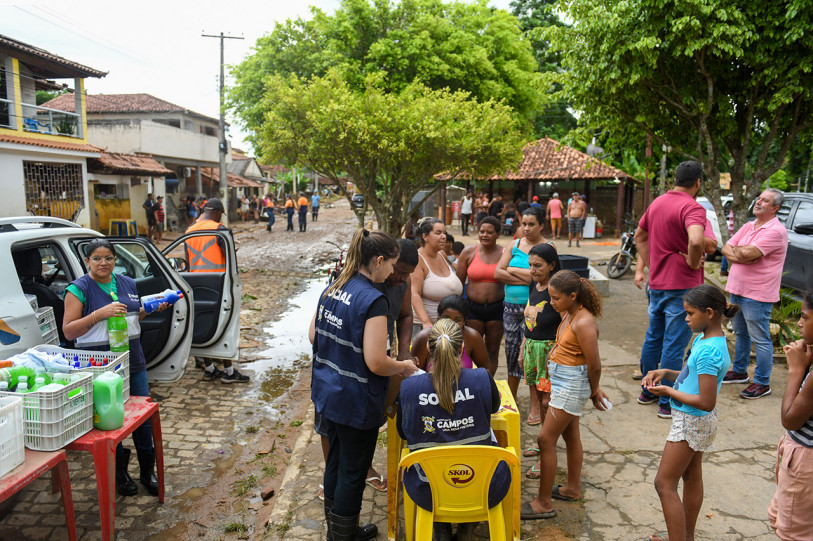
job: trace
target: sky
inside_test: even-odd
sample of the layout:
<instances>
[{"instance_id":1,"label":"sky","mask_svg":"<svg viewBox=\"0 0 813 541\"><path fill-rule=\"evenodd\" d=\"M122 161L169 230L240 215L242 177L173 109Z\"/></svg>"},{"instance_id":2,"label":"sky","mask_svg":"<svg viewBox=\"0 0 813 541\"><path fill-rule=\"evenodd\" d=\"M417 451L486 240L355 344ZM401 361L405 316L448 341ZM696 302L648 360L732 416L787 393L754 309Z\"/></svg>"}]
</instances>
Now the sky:
<instances>
[{"instance_id":1,"label":"sky","mask_svg":"<svg viewBox=\"0 0 813 541\"><path fill-rule=\"evenodd\" d=\"M84 0L25 3L0 0L0 34L4 35L98 70L109 72L101 79L89 78L84 82L88 94L147 93L199 113L213 117L218 115L219 39L205 38L200 34L225 35L245 38L225 40L225 65L237 64L250 53L257 39L273 29L275 23L291 19L310 17L310 5L331 13L340 5L340 0L234 0L230 1L194 0L140 0L136 2ZM232 118L228 117L233 148L251 149L243 140L244 135ZM508 10L510 0L490 0L490 5Z\"/></svg>"}]
</instances>

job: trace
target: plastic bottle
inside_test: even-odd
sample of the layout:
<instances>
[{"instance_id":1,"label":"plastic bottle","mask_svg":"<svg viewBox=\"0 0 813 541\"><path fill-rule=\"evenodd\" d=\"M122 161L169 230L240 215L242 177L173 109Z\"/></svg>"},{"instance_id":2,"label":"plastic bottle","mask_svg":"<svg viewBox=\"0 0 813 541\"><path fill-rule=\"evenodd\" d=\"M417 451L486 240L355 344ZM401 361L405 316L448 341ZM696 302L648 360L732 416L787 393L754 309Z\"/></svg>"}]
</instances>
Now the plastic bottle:
<instances>
[{"instance_id":1,"label":"plastic bottle","mask_svg":"<svg viewBox=\"0 0 813 541\"><path fill-rule=\"evenodd\" d=\"M39 376L35 378L35 382L33 386L31 387L30 392L34 392L39 390L40 388L45 387L46 383L44 378L40 376Z\"/></svg>"},{"instance_id":2,"label":"plastic bottle","mask_svg":"<svg viewBox=\"0 0 813 541\"><path fill-rule=\"evenodd\" d=\"M129 351L129 343L127 323L124 316L112 316L107 319L110 350L116 352Z\"/></svg>"},{"instance_id":3,"label":"plastic bottle","mask_svg":"<svg viewBox=\"0 0 813 541\"><path fill-rule=\"evenodd\" d=\"M4 368L0 369L0 381L6 381L10 389L14 390L21 378L26 378L26 382L29 376L34 376L34 370L26 366L16 365L9 368Z\"/></svg>"},{"instance_id":4,"label":"plastic bottle","mask_svg":"<svg viewBox=\"0 0 813 541\"><path fill-rule=\"evenodd\" d=\"M114 430L119 428L123 425L124 417L123 386L123 381L122 377L112 372L106 372L96 377L93 382L94 418L94 426L100 430Z\"/></svg>"},{"instance_id":5,"label":"plastic bottle","mask_svg":"<svg viewBox=\"0 0 813 541\"><path fill-rule=\"evenodd\" d=\"M9 392L9 389L8 382L3 380L0 380L0 392Z\"/></svg>"},{"instance_id":6,"label":"plastic bottle","mask_svg":"<svg viewBox=\"0 0 813 541\"><path fill-rule=\"evenodd\" d=\"M183 293L179 290L166 289L163 292L151 295L141 296L141 303L146 313L148 314L154 311L163 303L167 303L171 305L175 304L179 299L183 298Z\"/></svg>"},{"instance_id":7,"label":"plastic bottle","mask_svg":"<svg viewBox=\"0 0 813 541\"><path fill-rule=\"evenodd\" d=\"M41 367L37 367L35 370L35 380L39 378L43 378L44 382L44 384L48 385L52 381L50 377L48 375L45 369Z\"/></svg>"},{"instance_id":8,"label":"plastic bottle","mask_svg":"<svg viewBox=\"0 0 813 541\"><path fill-rule=\"evenodd\" d=\"M17 393L23 393L21 394L29 393L28 385L27 381L20 381L17 385L15 391Z\"/></svg>"}]
</instances>

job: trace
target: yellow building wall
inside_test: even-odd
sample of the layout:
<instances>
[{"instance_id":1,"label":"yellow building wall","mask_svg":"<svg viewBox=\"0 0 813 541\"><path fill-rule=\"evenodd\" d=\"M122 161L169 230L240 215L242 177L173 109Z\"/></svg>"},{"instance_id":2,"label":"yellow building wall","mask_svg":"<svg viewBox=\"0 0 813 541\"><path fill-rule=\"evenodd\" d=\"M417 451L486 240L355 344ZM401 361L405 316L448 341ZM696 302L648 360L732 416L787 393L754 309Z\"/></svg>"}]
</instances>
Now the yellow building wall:
<instances>
[{"instance_id":1,"label":"yellow building wall","mask_svg":"<svg viewBox=\"0 0 813 541\"><path fill-rule=\"evenodd\" d=\"M129 199L97 199L95 201L99 219L99 225L101 232L109 234L110 219L131 219L130 203Z\"/></svg>"}]
</instances>

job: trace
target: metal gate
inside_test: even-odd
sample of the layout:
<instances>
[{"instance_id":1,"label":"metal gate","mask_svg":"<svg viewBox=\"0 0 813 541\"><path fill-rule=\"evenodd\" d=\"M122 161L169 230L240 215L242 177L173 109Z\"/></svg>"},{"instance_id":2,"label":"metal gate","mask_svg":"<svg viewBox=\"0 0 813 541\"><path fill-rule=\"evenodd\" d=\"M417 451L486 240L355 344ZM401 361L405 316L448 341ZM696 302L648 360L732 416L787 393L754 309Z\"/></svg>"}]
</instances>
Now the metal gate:
<instances>
[{"instance_id":1,"label":"metal gate","mask_svg":"<svg viewBox=\"0 0 813 541\"><path fill-rule=\"evenodd\" d=\"M75 221L84 204L84 194L81 164L44 162L27 162L23 161L27 210L32 215L57 217L72 221Z\"/></svg>"}]
</instances>

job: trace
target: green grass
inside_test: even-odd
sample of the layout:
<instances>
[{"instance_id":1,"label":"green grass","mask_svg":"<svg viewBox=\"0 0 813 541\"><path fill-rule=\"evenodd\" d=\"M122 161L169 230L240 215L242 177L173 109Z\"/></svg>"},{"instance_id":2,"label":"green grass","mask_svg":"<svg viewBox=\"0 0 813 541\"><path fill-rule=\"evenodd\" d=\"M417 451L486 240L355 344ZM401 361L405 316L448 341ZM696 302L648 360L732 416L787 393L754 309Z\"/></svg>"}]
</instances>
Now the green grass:
<instances>
[{"instance_id":1,"label":"green grass","mask_svg":"<svg viewBox=\"0 0 813 541\"><path fill-rule=\"evenodd\" d=\"M246 427L246 433L253 434L257 432L258 432L258 427L253 425L250 425Z\"/></svg>"},{"instance_id":2,"label":"green grass","mask_svg":"<svg viewBox=\"0 0 813 541\"><path fill-rule=\"evenodd\" d=\"M300 420L295 420L290 423L291 428L292 427L297 427L302 425L304 421Z\"/></svg>"},{"instance_id":3,"label":"green grass","mask_svg":"<svg viewBox=\"0 0 813 541\"><path fill-rule=\"evenodd\" d=\"M248 531L248 527L243 523L232 522L224 525L224 531L227 533L236 533L239 535L243 535Z\"/></svg>"},{"instance_id":4,"label":"green grass","mask_svg":"<svg viewBox=\"0 0 813 541\"><path fill-rule=\"evenodd\" d=\"M258 481L255 475L251 475L232 484L238 497L246 496L250 491L258 486Z\"/></svg>"},{"instance_id":5,"label":"green grass","mask_svg":"<svg viewBox=\"0 0 813 541\"><path fill-rule=\"evenodd\" d=\"M272 478L276 475L277 471L277 467L275 465L271 464L265 464L262 469L263 472L265 476L272 477Z\"/></svg>"}]
</instances>

